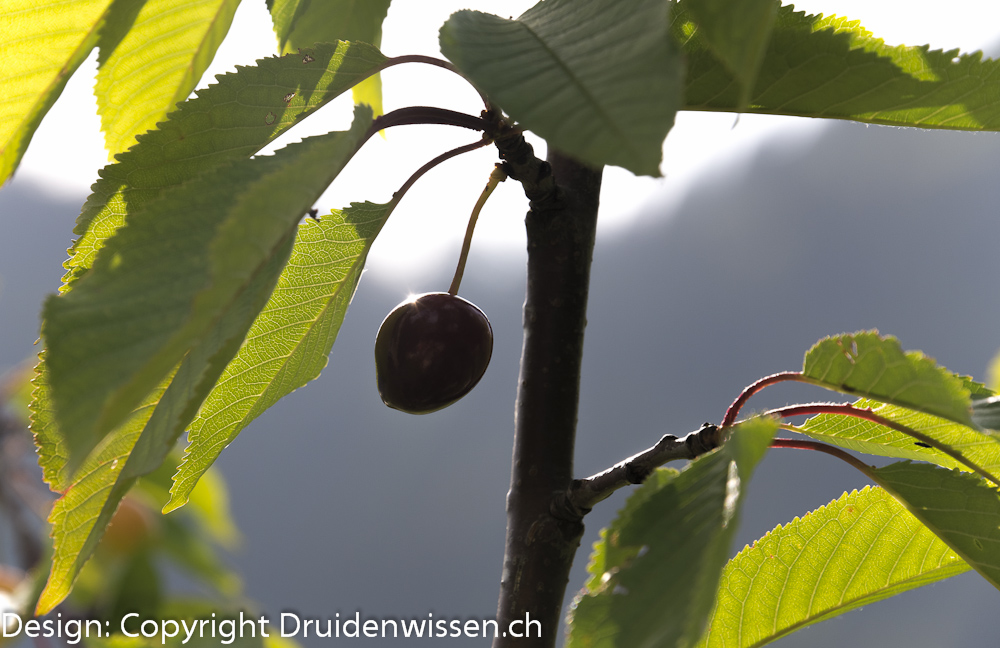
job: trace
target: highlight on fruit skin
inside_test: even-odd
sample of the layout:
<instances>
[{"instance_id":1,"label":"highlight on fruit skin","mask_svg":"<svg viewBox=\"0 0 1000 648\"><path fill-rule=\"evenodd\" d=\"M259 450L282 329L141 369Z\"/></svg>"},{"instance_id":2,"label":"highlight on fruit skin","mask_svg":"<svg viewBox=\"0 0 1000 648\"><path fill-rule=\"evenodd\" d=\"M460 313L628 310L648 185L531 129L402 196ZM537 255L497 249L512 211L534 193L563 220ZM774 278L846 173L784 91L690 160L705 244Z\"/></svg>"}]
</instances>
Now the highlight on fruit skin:
<instances>
[{"instance_id":1,"label":"highlight on fruit skin","mask_svg":"<svg viewBox=\"0 0 1000 648\"><path fill-rule=\"evenodd\" d=\"M467 394L480 381L492 356L493 334L488 318L478 307L462 298L448 293L438 292L418 295L398 305L388 314L380 327L375 344L376 375L378 390L384 403L394 409L413 414L425 414L447 407Z\"/></svg>"}]
</instances>

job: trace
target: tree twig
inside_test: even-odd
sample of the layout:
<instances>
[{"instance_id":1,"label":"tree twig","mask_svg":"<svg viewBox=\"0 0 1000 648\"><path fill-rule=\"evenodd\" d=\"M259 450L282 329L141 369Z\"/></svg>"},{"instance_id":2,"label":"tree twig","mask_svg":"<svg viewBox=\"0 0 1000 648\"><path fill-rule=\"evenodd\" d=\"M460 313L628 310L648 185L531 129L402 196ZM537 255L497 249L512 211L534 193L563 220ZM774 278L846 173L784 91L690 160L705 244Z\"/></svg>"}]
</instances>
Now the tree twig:
<instances>
[{"instance_id":1,"label":"tree twig","mask_svg":"<svg viewBox=\"0 0 1000 648\"><path fill-rule=\"evenodd\" d=\"M690 460L718 447L721 442L721 428L706 422L700 429L680 438L673 435L665 435L652 447L618 463L611 468L587 478L575 480L565 494L563 501L558 505L565 506L569 514L583 517L598 503L625 486L642 483L658 467L672 461L681 460Z\"/></svg>"}]
</instances>

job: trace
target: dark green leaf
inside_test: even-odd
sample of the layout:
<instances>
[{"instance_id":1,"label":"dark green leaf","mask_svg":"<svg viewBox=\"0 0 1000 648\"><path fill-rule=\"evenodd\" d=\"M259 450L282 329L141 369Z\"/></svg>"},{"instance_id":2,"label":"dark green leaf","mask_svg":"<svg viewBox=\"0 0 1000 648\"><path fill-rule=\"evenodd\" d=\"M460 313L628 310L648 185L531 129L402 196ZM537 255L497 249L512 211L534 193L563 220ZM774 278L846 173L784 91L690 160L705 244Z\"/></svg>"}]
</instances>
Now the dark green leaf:
<instances>
[{"instance_id":1,"label":"dark green leaf","mask_svg":"<svg viewBox=\"0 0 1000 648\"><path fill-rule=\"evenodd\" d=\"M162 463L243 339L254 318L270 294L290 250L290 238L284 249L269 261L205 340L190 351L178 369L147 397L143 405L86 460L80 470L71 478L64 454L65 441L55 426L49 410L35 409L36 422L40 419L47 424L36 436L41 458L47 461L46 469L65 492L55 504L50 517L54 547L50 575L38 603L38 614L52 609L68 595L78 574L94 550L118 504L138 477L155 471ZM36 398L35 407L41 407L48 401Z\"/></svg>"},{"instance_id":2,"label":"dark green leaf","mask_svg":"<svg viewBox=\"0 0 1000 648\"><path fill-rule=\"evenodd\" d=\"M515 21L469 10L457 12L442 27L440 38L442 52L516 122L546 139L549 145L596 166L614 164L643 175L659 176L662 143L672 124L681 100L682 63L668 31L670 3L657 0L547 0L536 5Z\"/></svg>"},{"instance_id":3,"label":"dark green leaf","mask_svg":"<svg viewBox=\"0 0 1000 648\"><path fill-rule=\"evenodd\" d=\"M975 475L920 463L900 462L872 470L872 477L884 488L905 505L912 514L930 529L994 586L1000 589L1000 491Z\"/></svg>"},{"instance_id":4,"label":"dark green leaf","mask_svg":"<svg viewBox=\"0 0 1000 648\"><path fill-rule=\"evenodd\" d=\"M92 266L97 253L111 235L124 223L126 215L133 213L168 189L205 174L221 165L249 157L304 118L379 69L387 59L374 47L361 43L342 43L335 45L323 45L279 58L260 59L255 66L238 68L237 72L219 76L218 83L197 92L195 97L178 106L157 129L138 137L139 144L117 156L117 163L104 168L77 221L75 233L80 235L71 250L66 281L70 283Z\"/></svg>"},{"instance_id":5,"label":"dark green leaf","mask_svg":"<svg viewBox=\"0 0 1000 648\"><path fill-rule=\"evenodd\" d=\"M370 110L364 109L349 131L311 138L283 149L273 156L243 160L204 175L166 193L129 218L128 223L109 242L86 277L69 292L46 301L43 326L52 398L59 429L73 431L66 437L71 467L89 453L106 434L115 428L192 348L214 332L217 321L233 306L256 275L275 256L286 252L300 219L358 149L371 123Z\"/></svg>"},{"instance_id":6,"label":"dark green leaf","mask_svg":"<svg viewBox=\"0 0 1000 648\"><path fill-rule=\"evenodd\" d=\"M967 571L970 567L883 489L865 487L775 529L739 553L725 568L719 586L718 600L705 637L698 643L699 648L748 648L762 646L813 623L825 620L859 607Z\"/></svg>"},{"instance_id":7,"label":"dark green leaf","mask_svg":"<svg viewBox=\"0 0 1000 648\"><path fill-rule=\"evenodd\" d=\"M759 68L764 56L779 4L773 0L686 0L682 5L696 22L699 38L705 43L741 86L740 107L746 107L755 82Z\"/></svg>"},{"instance_id":8,"label":"dark green leaf","mask_svg":"<svg viewBox=\"0 0 1000 648\"><path fill-rule=\"evenodd\" d=\"M844 119L889 125L970 130L1000 130L1000 62L984 59L980 53L958 55L958 50L932 51L927 47L888 46L854 21L845 18L806 15L790 6L780 7L746 112ZM687 58L684 110L745 111L740 101L741 84L724 63L719 62L685 8L688 2L680 2L672 17L673 31Z\"/></svg>"},{"instance_id":9,"label":"dark green leaf","mask_svg":"<svg viewBox=\"0 0 1000 648\"><path fill-rule=\"evenodd\" d=\"M697 459L681 472L662 469L653 474L630 498L610 527L601 531L601 540L596 544L589 569L592 576L585 590L575 599L570 614L570 630L566 648L595 648L692 645L702 634L715 600L720 574L728 558L746 486L755 466L767 450L777 426L771 419L753 419L735 428L723 448Z\"/></svg>"},{"instance_id":10,"label":"dark green leaf","mask_svg":"<svg viewBox=\"0 0 1000 648\"><path fill-rule=\"evenodd\" d=\"M309 220L300 227L296 245L274 293L249 333L245 344L229 366L191 426L190 445L176 476L171 499L165 508L165 513L183 505L200 477L246 425L282 397L317 377L324 366L359 280L370 247L395 205L395 201L385 205L358 203L323 217L319 222Z\"/></svg>"}]
</instances>

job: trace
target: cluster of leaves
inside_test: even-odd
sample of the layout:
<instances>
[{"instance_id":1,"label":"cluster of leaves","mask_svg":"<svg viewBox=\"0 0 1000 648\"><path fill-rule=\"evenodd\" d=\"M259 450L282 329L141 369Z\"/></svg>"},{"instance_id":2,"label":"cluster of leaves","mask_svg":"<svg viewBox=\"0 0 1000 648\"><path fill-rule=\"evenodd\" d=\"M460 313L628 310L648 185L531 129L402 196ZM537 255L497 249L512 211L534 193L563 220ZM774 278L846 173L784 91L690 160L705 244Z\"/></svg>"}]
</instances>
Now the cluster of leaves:
<instances>
[{"instance_id":1,"label":"cluster of leaves","mask_svg":"<svg viewBox=\"0 0 1000 648\"><path fill-rule=\"evenodd\" d=\"M45 303L43 333L46 349L35 383L33 429L46 481L62 496L51 515L55 545L52 572L37 609L45 613L65 598L120 501L140 476L174 468L170 452L185 429L190 443L171 485L167 511L181 507L221 451L247 424L278 399L316 377L324 367L372 243L396 204L357 203L314 220L300 220L372 132L372 119L380 104L377 73L394 62L376 49L389 2L274 0L269 3L282 56L237 69L185 101L228 29L236 1L206 0L163 12L164 0L49 2L15 0L0 19L0 42L5 52L0 91L0 182L12 174L42 116L90 50L100 48L97 90L104 132L115 162L104 169L78 219L62 292ZM638 174L658 175L662 144L678 110L738 111L847 119L903 126L981 130L1000 128L997 63L972 55L885 44L856 24L836 17L811 16L769 0L544 0L515 20L473 11L459 11L440 29L441 52L511 120L585 163L619 165ZM993 440L962 415L980 387L948 382L953 409L927 409L922 398L941 399L938 386L908 401L845 379L814 375L815 381L875 399L869 406L934 440L927 453L883 432L819 419L802 430L852 448L914 459L940 458L937 472L968 486L992 470L976 452L991 452ZM676 475L664 473L640 490L618 521L647 520L646 507L666 505L675 517L687 515L681 492L702 492L722 507L703 523L707 552L686 566L693 607L707 616L745 481L774 427L762 422L746 429L744 440ZM578 606L572 641L591 646L584 629L617 617L616 591L637 597L647 581L626 576L629 568L660 556L650 543L658 528L623 529L605 542L630 541L601 559L587 596ZM349 130L306 139L266 157L255 153L349 88L362 103ZM825 516L896 505L869 490L821 510ZM927 472L915 465L898 474L876 473L890 492L909 502L905 476ZM656 636L697 638L698 622L682 629L649 631ZM975 567L979 558L956 548L957 555ZM928 571L892 584L929 580ZM978 466L973 476L948 471ZM641 633L643 622L619 625Z\"/></svg>"},{"instance_id":2,"label":"cluster of leaves","mask_svg":"<svg viewBox=\"0 0 1000 648\"><path fill-rule=\"evenodd\" d=\"M896 340L865 332L823 339L806 354L803 371L794 377L838 392L865 396L851 405L855 413L820 413L799 426L779 421L780 409L733 427L729 440L720 450L697 459L681 472L662 468L634 493L595 546L589 567L591 578L572 606L568 646L680 645L758 647L808 625L908 590L973 569L1000 589L1000 434L976 423L997 397L983 386L953 374L917 352L904 353ZM844 455L877 485L847 494L770 532L726 562L747 477L779 426L834 445L880 456L906 459L876 469ZM881 423L865 417L875 412Z\"/></svg>"}]
</instances>

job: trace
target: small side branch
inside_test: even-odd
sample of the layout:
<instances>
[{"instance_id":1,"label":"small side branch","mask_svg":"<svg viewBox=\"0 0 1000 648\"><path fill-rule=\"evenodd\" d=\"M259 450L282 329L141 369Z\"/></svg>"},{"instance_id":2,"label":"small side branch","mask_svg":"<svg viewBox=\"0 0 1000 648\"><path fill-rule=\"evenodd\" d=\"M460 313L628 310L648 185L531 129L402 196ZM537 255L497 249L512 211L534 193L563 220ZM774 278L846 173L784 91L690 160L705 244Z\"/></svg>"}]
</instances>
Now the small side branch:
<instances>
[{"instance_id":1,"label":"small side branch","mask_svg":"<svg viewBox=\"0 0 1000 648\"><path fill-rule=\"evenodd\" d=\"M671 435L664 435L656 445L625 460L602 472L587 478L575 480L561 501L553 505L565 508L564 515L573 515L581 519L598 503L625 486L642 483L655 469L671 461L693 459L718 447L721 442L721 428L706 422L700 429L681 438Z\"/></svg>"}]
</instances>

